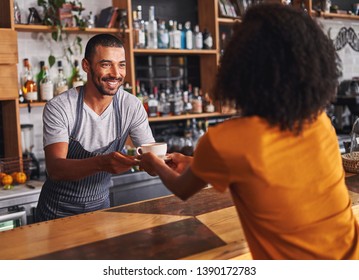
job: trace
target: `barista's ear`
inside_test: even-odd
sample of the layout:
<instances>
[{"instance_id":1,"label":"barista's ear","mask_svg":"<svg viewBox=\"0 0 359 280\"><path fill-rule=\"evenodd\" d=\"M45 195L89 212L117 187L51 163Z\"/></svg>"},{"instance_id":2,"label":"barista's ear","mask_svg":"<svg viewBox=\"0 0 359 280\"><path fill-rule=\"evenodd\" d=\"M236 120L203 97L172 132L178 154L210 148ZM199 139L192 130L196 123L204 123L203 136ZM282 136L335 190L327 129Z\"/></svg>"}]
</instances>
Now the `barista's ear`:
<instances>
[{"instance_id":1,"label":"barista's ear","mask_svg":"<svg viewBox=\"0 0 359 280\"><path fill-rule=\"evenodd\" d=\"M85 58L83 58L82 61L82 67L84 71L84 72L89 73L90 71L90 62Z\"/></svg>"}]
</instances>

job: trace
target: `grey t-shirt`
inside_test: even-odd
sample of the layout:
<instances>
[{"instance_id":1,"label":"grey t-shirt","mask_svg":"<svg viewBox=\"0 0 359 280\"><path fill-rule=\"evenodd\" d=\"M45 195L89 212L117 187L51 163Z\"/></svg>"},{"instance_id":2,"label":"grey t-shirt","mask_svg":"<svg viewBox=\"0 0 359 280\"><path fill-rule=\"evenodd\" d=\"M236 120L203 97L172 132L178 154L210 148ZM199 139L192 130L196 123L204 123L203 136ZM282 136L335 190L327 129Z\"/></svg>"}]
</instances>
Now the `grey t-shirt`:
<instances>
[{"instance_id":1,"label":"grey t-shirt","mask_svg":"<svg viewBox=\"0 0 359 280\"><path fill-rule=\"evenodd\" d=\"M54 143L65 142L69 143L69 138L74 127L76 118L76 109L79 96L77 89L73 88L55 97L46 103L43 113L43 147ZM102 147L106 146L118 136L116 124L115 113L112 102L100 116L98 115L84 103L82 112L83 116L79 131L76 139L87 151L93 152ZM121 136L127 129L133 143L136 147L144 143L155 142L148 121L147 114L143 106L137 97L125 91L121 87L117 94L119 102L121 120Z\"/></svg>"}]
</instances>

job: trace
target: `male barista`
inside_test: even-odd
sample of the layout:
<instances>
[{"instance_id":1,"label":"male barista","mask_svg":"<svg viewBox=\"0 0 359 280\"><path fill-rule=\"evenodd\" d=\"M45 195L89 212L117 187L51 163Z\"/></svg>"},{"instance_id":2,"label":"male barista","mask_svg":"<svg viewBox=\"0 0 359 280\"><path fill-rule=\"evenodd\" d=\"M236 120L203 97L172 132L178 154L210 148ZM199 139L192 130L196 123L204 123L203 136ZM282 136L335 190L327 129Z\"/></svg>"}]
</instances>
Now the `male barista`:
<instances>
[{"instance_id":1,"label":"male barista","mask_svg":"<svg viewBox=\"0 0 359 280\"><path fill-rule=\"evenodd\" d=\"M91 38L86 47L85 56L82 62L83 69L87 74L87 82L84 86L72 88L46 103L43 114L44 149L48 177L45 182L41 192L37 208L37 221L43 221L93 211L109 207L109 189L111 181L111 174L118 174L129 170L136 162L133 157L127 156L120 153L129 135L135 146L154 141L145 110L140 101L133 95L124 91L122 87L126 73L126 63L124 46L120 39L110 34L100 34Z\"/></svg>"}]
</instances>

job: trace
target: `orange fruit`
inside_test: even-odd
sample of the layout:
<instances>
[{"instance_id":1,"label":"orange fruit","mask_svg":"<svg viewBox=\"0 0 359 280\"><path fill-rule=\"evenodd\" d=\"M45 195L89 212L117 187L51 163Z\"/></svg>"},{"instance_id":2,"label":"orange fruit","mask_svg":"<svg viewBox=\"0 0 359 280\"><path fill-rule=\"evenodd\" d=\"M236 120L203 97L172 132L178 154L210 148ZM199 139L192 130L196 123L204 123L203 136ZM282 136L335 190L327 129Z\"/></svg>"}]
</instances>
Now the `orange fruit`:
<instances>
[{"instance_id":1,"label":"orange fruit","mask_svg":"<svg viewBox=\"0 0 359 280\"><path fill-rule=\"evenodd\" d=\"M5 175L1 180L2 185L6 186L7 185L11 185L13 183L13 179L11 175Z\"/></svg>"},{"instance_id":2,"label":"orange fruit","mask_svg":"<svg viewBox=\"0 0 359 280\"><path fill-rule=\"evenodd\" d=\"M11 175L13 179L13 181L16 181L16 176L18 172L12 172Z\"/></svg>"},{"instance_id":3,"label":"orange fruit","mask_svg":"<svg viewBox=\"0 0 359 280\"><path fill-rule=\"evenodd\" d=\"M0 180L6 175L8 175L6 173L2 172L0 172Z\"/></svg>"},{"instance_id":4,"label":"orange fruit","mask_svg":"<svg viewBox=\"0 0 359 280\"><path fill-rule=\"evenodd\" d=\"M26 182L27 178L26 174L23 172L17 172L15 180L18 184L22 184Z\"/></svg>"}]
</instances>

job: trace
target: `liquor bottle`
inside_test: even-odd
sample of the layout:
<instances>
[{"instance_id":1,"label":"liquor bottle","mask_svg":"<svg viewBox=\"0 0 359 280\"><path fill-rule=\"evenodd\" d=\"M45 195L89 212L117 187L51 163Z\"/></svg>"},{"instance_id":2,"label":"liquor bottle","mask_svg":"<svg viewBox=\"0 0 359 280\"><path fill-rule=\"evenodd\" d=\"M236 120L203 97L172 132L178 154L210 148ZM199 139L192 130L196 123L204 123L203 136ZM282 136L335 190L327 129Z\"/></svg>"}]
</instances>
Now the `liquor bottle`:
<instances>
[{"instance_id":1,"label":"liquor bottle","mask_svg":"<svg viewBox=\"0 0 359 280\"><path fill-rule=\"evenodd\" d=\"M226 36L227 38L227 36L225 32L223 32L221 33L220 48L220 54L221 56L225 53L224 52L227 42Z\"/></svg>"},{"instance_id":2,"label":"liquor bottle","mask_svg":"<svg viewBox=\"0 0 359 280\"><path fill-rule=\"evenodd\" d=\"M148 102L149 99L148 94L145 88L145 86L142 82L141 89L142 99L142 103L148 115L149 110L148 105L149 107Z\"/></svg>"},{"instance_id":3,"label":"liquor bottle","mask_svg":"<svg viewBox=\"0 0 359 280\"><path fill-rule=\"evenodd\" d=\"M185 37L186 49L193 49L193 33L191 29L191 24L188 20L185 24Z\"/></svg>"},{"instance_id":4,"label":"liquor bottle","mask_svg":"<svg viewBox=\"0 0 359 280\"><path fill-rule=\"evenodd\" d=\"M24 72L22 76L23 83L22 84L22 90L25 98L27 102L31 102L38 101L38 96L37 85L33 78L33 76L30 63L28 59L26 58L23 60Z\"/></svg>"},{"instance_id":5,"label":"liquor bottle","mask_svg":"<svg viewBox=\"0 0 359 280\"><path fill-rule=\"evenodd\" d=\"M160 116L166 116L170 115L170 102L169 102L165 92L161 92L159 102L159 112Z\"/></svg>"},{"instance_id":6,"label":"liquor bottle","mask_svg":"<svg viewBox=\"0 0 359 280\"><path fill-rule=\"evenodd\" d=\"M14 2L14 23L17 24L21 24L22 22L22 13L16 0Z\"/></svg>"},{"instance_id":7,"label":"liquor bottle","mask_svg":"<svg viewBox=\"0 0 359 280\"><path fill-rule=\"evenodd\" d=\"M51 79L48 68L47 66L43 66L43 69L44 75L40 82L40 86L41 100L44 101L48 101L53 98L54 94L54 85Z\"/></svg>"},{"instance_id":8,"label":"liquor bottle","mask_svg":"<svg viewBox=\"0 0 359 280\"><path fill-rule=\"evenodd\" d=\"M62 61L58 61L57 64L58 68L58 72L56 84L55 95L56 96L68 90L68 82L64 74L64 71L62 65Z\"/></svg>"},{"instance_id":9,"label":"liquor bottle","mask_svg":"<svg viewBox=\"0 0 359 280\"><path fill-rule=\"evenodd\" d=\"M202 99L200 95L199 94L199 89L200 88L196 87L194 89L194 95L192 99L192 113L198 114L203 112L202 109Z\"/></svg>"},{"instance_id":10,"label":"liquor bottle","mask_svg":"<svg viewBox=\"0 0 359 280\"><path fill-rule=\"evenodd\" d=\"M180 49L185 49L186 47L186 36L185 32L186 33L181 23L178 23L177 25L177 29L179 33L180 41Z\"/></svg>"},{"instance_id":11,"label":"liquor bottle","mask_svg":"<svg viewBox=\"0 0 359 280\"><path fill-rule=\"evenodd\" d=\"M38 96L41 97L41 81L44 77L45 74L44 69L45 63L44 61L40 61L39 64L40 69L37 75L36 76L36 80L38 92Z\"/></svg>"},{"instance_id":12,"label":"liquor bottle","mask_svg":"<svg viewBox=\"0 0 359 280\"><path fill-rule=\"evenodd\" d=\"M209 113L213 113L215 110L215 108L210 98L208 93L206 92L203 99L203 112Z\"/></svg>"},{"instance_id":13,"label":"liquor bottle","mask_svg":"<svg viewBox=\"0 0 359 280\"><path fill-rule=\"evenodd\" d=\"M148 106L148 116L151 117L157 117L158 115L158 99L157 101L158 88L155 86L153 90L153 94L151 94L149 95Z\"/></svg>"},{"instance_id":14,"label":"liquor bottle","mask_svg":"<svg viewBox=\"0 0 359 280\"><path fill-rule=\"evenodd\" d=\"M174 27L173 23L174 24L173 20L169 20L168 25L169 41L169 48L173 49L174 47Z\"/></svg>"},{"instance_id":15,"label":"liquor bottle","mask_svg":"<svg viewBox=\"0 0 359 280\"><path fill-rule=\"evenodd\" d=\"M213 45L213 39L211 33L206 29L205 28L203 35L203 48L206 49L212 49Z\"/></svg>"},{"instance_id":16,"label":"liquor bottle","mask_svg":"<svg viewBox=\"0 0 359 280\"><path fill-rule=\"evenodd\" d=\"M194 29L194 35L193 33L194 41L194 48L197 49L203 49L203 36L201 31L200 33L199 27L197 24Z\"/></svg>"},{"instance_id":17,"label":"liquor bottle","mask_svg":"<svg viewBox=\"0 0 359 280\"><path fill-rule=\"evenodd\" d=\"M177 29L177 21L174 21L173 24L173 48L176 49L181 49L182 44L182 36L181 31Z\"/></svg>"},{"instance_id":18,"label":"liquor bottle","mask_svg":"<svg viewBox=\"0 0 359 280\"><path fill-rule=\"evenodd\" d=\"M140 48L138 47L139 43L139 40L140 24L138 20L137 13L136 9L135 11L134 9L132 17L133 19L133 44L134 48Z\"/></svg>"},{"instance_id":19,"label":"liquor bottle","mask_svg":"<svg viewBox=\"0 0 359 280\"><path fill-rule=\"evenodd\" d=\"M188 90L183 92L184 111L184 113L188 114L192 112L192 105L191 101L192 97L192 86L190 83L188 86Z\"/></svg>"},{"instance_id":20,"label":"liquor bottle","mask_svg":"<svg viewBox=\"0 0 359 280\"><path fill-rule=\"evenodd\" d=\"M137 10L133 12L134 14L133 26L134 36L134 47L137 48L145 48L145 43L146 45L145 38L145 28L144 21L142 18L142 7L143 6L139 5L137 6Z\"/></svg>"},{"instance_id":21,"label":"liquor bottle","mask_svg":"<svg viewBox=\"0 0 359 280\"><path fill-rule=\"evenodd\" d=\"M147 48L153 49L157 49L158 48L157 29L157 22L155 19L155 10L154 6L150 6L149 11L149 17L147 33L148 42L147 44Z\"/></svg>"},{"instance_id":22,"label":"liquor bottle","mask_svg":"<svg viewBox=\"0 0 359 280\"><path fill-rule=\"evenodd\" d=\"M136 82L136 97L139 99L142 104L143 104L143 97L140 86L140 82L138 79Z\"/></svg>"},{"instance_id":23,"label":"liquor bottle","mask_svg":"<svg viewBox=\"0 0 359 280\"><path fill-rule=\"evenodd\" d=\"M74 63L73 74L71 80L72 87L84 86L84 81L80 72L80 70L78 60L75 60Z\"/></svg>"},{"instance_id":24,"label":"liquor bottle","mask_svg":"<svg viewBox=\"0 0 359 280\"><path fill-rule=\"evenodd\" d=\"M159 25L158 34L158 48L163 49L167 49L169 46L169 33L165 25L165 21L161 21Z\"/></svg>"}]
</instances>

